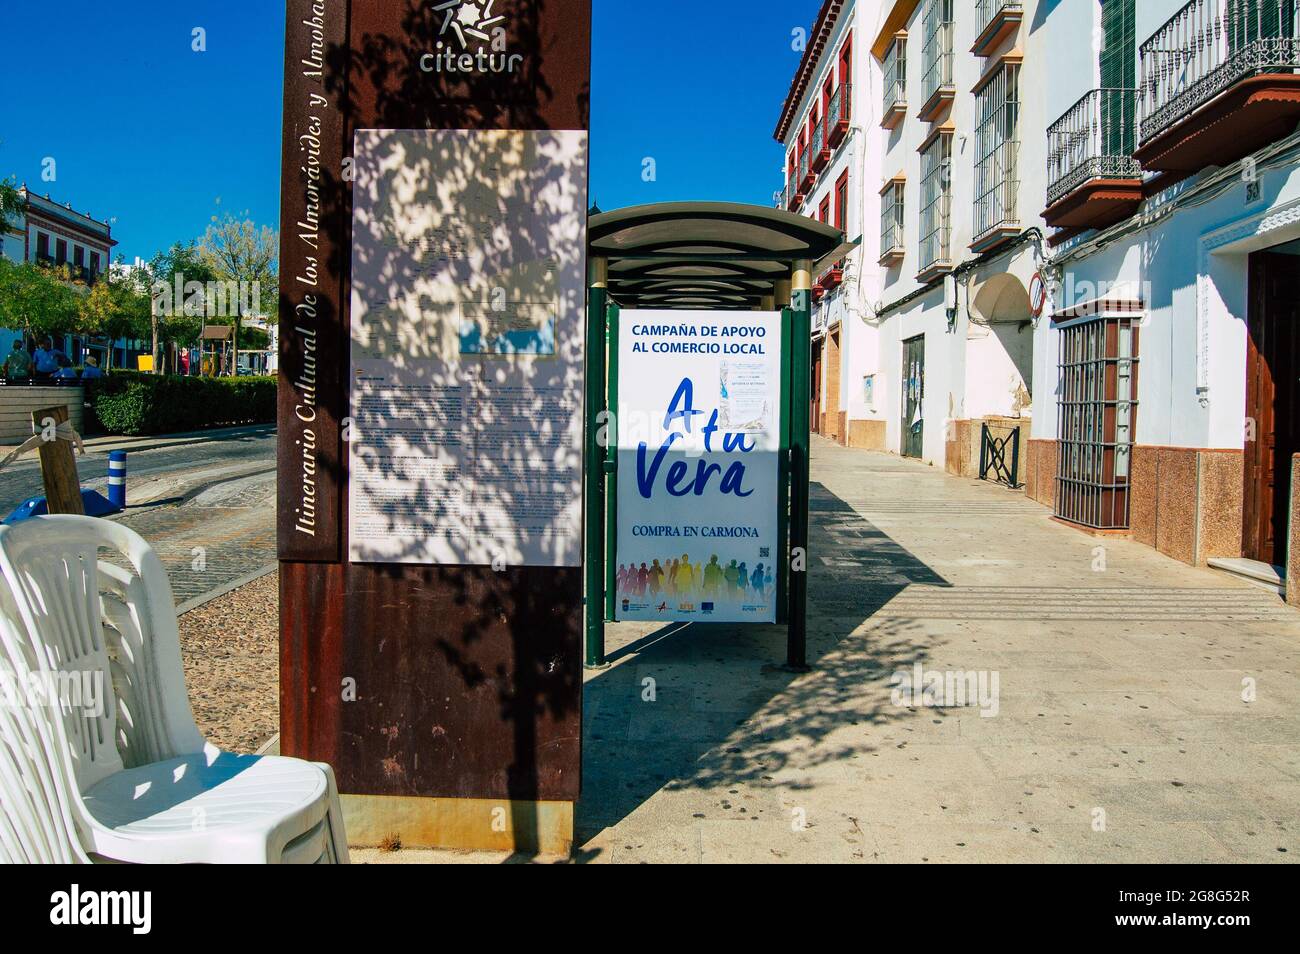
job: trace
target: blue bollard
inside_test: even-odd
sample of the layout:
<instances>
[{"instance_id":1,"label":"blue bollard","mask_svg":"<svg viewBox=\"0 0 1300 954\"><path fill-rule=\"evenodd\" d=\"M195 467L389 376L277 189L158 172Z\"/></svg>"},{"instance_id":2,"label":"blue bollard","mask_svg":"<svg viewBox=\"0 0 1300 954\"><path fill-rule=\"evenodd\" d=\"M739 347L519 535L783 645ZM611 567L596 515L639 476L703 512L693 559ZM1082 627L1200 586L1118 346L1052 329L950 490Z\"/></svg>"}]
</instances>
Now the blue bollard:
<instances>
[{"instance_id":1,"label":"blue bollard","mask_svg":"<svg viewBox=\"0 0 1300 954\"><path fill-rule=\"evenodd\" d=\"M121 450L109 452L108 477L108 500L111 505L121 509L126 509L126 452Z\"/></svg>"}]
</instances>

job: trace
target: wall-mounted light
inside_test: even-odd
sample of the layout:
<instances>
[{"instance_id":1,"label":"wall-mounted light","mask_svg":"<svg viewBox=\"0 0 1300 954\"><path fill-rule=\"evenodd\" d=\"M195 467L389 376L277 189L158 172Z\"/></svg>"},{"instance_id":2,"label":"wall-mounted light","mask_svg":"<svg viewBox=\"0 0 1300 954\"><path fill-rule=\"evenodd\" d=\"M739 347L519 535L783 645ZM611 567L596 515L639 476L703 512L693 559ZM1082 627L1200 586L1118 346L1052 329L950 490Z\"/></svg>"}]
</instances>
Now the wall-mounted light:
<instances>
[{"instance_id":1,"label":"wall-mounted light","mask_svg":"<svg viewBox=\"0 0 1300 954\"><path fill-rule=\"evenodd\" d=\"M944 301L949 331L953 330L956 324L957 306L957 280L954 274L950 273L944 276Z\"/></svg>"}]
</instances>

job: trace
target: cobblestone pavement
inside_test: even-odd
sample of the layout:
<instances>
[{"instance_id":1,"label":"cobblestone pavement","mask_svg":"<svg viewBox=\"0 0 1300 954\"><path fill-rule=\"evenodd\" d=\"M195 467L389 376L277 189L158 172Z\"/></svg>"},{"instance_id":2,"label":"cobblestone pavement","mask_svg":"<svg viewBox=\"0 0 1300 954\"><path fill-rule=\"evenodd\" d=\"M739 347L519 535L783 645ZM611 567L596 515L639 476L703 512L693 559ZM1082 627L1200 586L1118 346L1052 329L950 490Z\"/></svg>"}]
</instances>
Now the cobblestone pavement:
<instances>
[{"instance_id":1,"label":"cobblestone pavement","mask_svg":"<svg viewBox=\"0 0 1300 954\"><path fill-rule=\"evenodd\" d=\"M800 675L783 670L785 633L780 627L610 625L606 630L612 665L586 676L583 798L578 813L580 859L592 861L1290 861L1300 853L1300 616L1272 595L1211 570L1190 568L1129 540L1098 540L1060 525L1022 495L887 455L845 449L814 438L809 653L813 671ZM912 673L921 670L986 688L984 703L944 691L933 706L895 692L898 672Z\"/></svg>"},{"instance_id":2,"label":"cobblestone pavement","mask_svg":"<svg viewBox=\"0 0 1300 954\"><path fill-rule=\"evenodd\" d=\"M177 605L213 592L265 567L276 560L275 495L275 475L272 470L220 483L181 503L157 506L113 518L141 534L156 550L167 571Z\"/></svg>"}]
</instances>

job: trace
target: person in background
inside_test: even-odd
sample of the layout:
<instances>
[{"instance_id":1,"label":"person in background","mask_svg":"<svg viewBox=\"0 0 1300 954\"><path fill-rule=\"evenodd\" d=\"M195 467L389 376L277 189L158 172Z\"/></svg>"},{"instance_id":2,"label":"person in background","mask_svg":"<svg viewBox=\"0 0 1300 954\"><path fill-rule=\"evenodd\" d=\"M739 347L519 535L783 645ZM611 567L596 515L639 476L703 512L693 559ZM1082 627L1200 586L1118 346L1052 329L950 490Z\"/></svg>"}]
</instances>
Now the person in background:
<instances>
[{"instance_id":1,"label":"person in background","mask_svg":"<svg viewBox=\"0 0 1300 954\"><path fill-rule=\"evenodd\" d=\"M11 382L30 378L32 373L32 360L21 340L14 340L12 352L5 358L3 365L4 377Z\"/></svg>"},{"instance_id":2,"label":"person in background","mask_svg":"<svg viewBox=\"0 0 1300 954\"><path fill-rule=\"evenodd\" d=\"M82 380L86 379L101 378L103 375L98 366L97 359L93 356L87 356L85 360L85 364L81 373Z\"/></svg>"},{"instance_id":3,"label":"person in background","mask_svg":"<svg viewBox=\"0 0 1300 954\"><path fill-rule=\"evenodd\" d=\"M52 338L47 336L41 345L35 350L33 357L36 379L41 380L49 380L58 372L60 365L58 358L59 353L54 347Z\"/></svg>"},{"instance_id":4,"label":"person in background","mask_svg":"<svg viewBox=\"0 0 1300 954\"><path fill-rule=\"evenodd\" d=\"M59 364L59 369L53 376L55 381L67 381L69 382L78 380L79 375L67 357L60 353L58 354Z\"/></svg>"}]
</instances>

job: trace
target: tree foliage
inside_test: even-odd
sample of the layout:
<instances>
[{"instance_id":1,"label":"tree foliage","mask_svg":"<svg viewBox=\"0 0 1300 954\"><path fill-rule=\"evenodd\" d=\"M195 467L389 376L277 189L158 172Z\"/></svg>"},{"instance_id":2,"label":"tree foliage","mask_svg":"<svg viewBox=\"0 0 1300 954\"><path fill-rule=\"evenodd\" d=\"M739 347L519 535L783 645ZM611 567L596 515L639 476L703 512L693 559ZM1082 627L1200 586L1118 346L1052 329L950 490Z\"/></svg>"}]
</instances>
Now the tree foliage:
<instances>
[{"instance_id":1,"label":"tree foliage","mask_svg":"<svg viewBox=\"0 0 1300 954\"><path fill-rule=\"evenodd\" d=\"M137 339L149 337L150 331L150 304L146 293L133 278L116 276L110 273L102 276L86 296L79 303L80 330L90 334L104 335L111 342L119 338Z\"/></svg>"},{"instance_id":2,"label":"tree foliage","mask_svg":"<svg viewBox=\"0 0 1300 954\"><path fill-rule=\"evenodd\" d=\"M23 201L19 192L15 185L16 180L11 176L9 179L0 180L0 219L19 214L23 207Z\"/></svg>"},{"instance_id":3,"label":"tree foliage","mask_svg":"<svg viewBox=\"0 0 1300 954\"><path fill-rule=\"evenodd\" d=\"M197 293L188 301L183 289L192 283L197 283L205 288L219 276L205 259L195 241L187 243L176 242L168 249L155 255L146 268L150 287L147 292L155 298L153 312L159 323L159 339L189 346L197 342L205 321L207 302L203 293ZM175 290L179 279L182 290L182 300L176 300ZM163 301L171 306L162 308ZM214 319L211 323L224 323Z\"/></svg>"},{"instance_id":4,"label":"tree foliage","mask_svg":"<svg viewBox=\"0 0 1300 954\"><path fill-rule=\"evenodd\" d=\"M15 263L0 257L0 326L21 329L39 338L79 330L80 317L78 293L52 270L30 262Z\"/></svg>"},{"instance_id":5,"label":"tree foliage","mask_svg":"<svg viewBox=\"0 0 1300 954\"><path fill-rule=\"evenodd\" d=\"M258 285L259 290L258 309L274 322L278 303L278 262L279 240L278 233L268 226L258 226L246 213L240 218L228 213L223 217L214 216L199 245L202 257L221 280ZM242 316L238 312L233 316L235 347L238 350Z\"/></svg>"}]
</instances>

